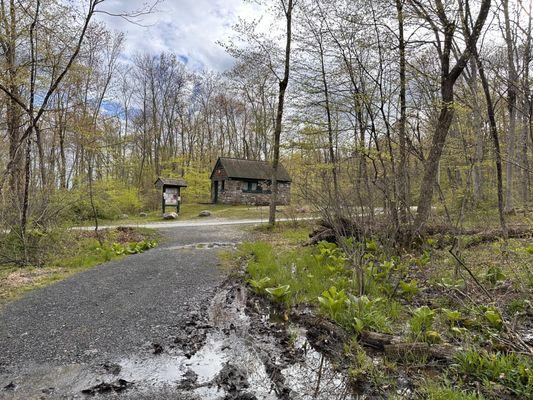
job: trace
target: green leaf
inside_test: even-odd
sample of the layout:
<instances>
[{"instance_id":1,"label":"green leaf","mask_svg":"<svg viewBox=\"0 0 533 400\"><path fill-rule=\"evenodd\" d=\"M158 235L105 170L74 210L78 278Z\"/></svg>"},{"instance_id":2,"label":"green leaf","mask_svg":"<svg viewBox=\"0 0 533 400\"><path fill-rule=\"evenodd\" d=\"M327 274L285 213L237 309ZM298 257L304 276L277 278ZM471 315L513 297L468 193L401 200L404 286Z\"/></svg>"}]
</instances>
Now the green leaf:
<instances>
[{"instance_id":1,"label":"green leaf","mask_svg":"<svg viewBox=\"0 0 533 400\"><path fill-rule=\"evenodd\" d=\"M290 285L280 285L282 286L267 288L265 289L267 293L269 293L273 298L277 300L281 300L285 297L290 293Z\"/></svg>"}]
</instances>

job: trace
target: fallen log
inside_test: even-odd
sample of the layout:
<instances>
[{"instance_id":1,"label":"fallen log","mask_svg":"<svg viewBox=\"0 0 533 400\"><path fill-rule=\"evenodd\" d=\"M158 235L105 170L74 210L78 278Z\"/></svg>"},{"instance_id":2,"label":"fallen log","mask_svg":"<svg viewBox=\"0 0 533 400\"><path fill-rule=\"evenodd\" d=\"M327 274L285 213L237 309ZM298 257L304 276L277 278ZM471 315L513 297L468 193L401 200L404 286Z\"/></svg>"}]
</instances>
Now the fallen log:
<instances>
[{"instance_id":1,"label":"fallen log","mask_svg":"<svg viewBox=\"0 0 533 400\"><path fill-rule=\"evenodd\" d=\"M460 349L451 345L439 344L430 344L423 342L418 342L408 343L402 342L404 343L395 343L384 345L384 351L388 358L399 360L422 359L426 358L427 359L438 360L450 362L452 361L454 357Z\"/></svg>"},{"instance_id":2,"label":"fallen log","mask_svg":"<svg viewBox=\"0 0 533 400\"><path fill-rule=\"evenodd\" d=\"M376 332L364 331L359 336L360 343L366 346L385 352L386 356L392 359L401 360L416 358L420 359L425 357L434 360L452 361L455 355L460 349L460 348L447 344L431 344L424 342L404 342L400 336Z\"/></svg>"},{"instance_id":3,"label":"fallen log","mask_svg":"<svg viewBox=\"0 0 533 400\"><path fill-rule=\"evenodd\" d=\"M310 233L310 239L307 244L314 245L321 241L337 242L340 237L353 237L357 240L363 239L364 237L375 236L389 239L394 238L397 243L405 243L406 239L410 238L410 227L406 226L396 230L389 224L385 224L381 221L376 221L368 225L363 221L358 222L341 219L337 221L320 221L319 225ZM444 225L430 225L424 229L424 235L440 237L438 241L438 246L442 247L451 244L451 237L471 236L470 240L465 245L465 247L471 247L482 243L495 241L500 239L502 235L501 229L497 228L460 228ZM533 227L522 224L508 225L508 238L527 238L533 236Z\"/></svg>"},{"instance_id":4,"label":"fallen log","mask_svg":"<svg viewBox=\"0 0 533 400\"><path fill-rule=\"evenodd\" d=\"M384 350L384 346L389 345L393 343L397 343L401 341L401 337L383 333L368 331L362 331L359 337L360 341L365 345L379 350Z\"/></svg>"}]
</instances>

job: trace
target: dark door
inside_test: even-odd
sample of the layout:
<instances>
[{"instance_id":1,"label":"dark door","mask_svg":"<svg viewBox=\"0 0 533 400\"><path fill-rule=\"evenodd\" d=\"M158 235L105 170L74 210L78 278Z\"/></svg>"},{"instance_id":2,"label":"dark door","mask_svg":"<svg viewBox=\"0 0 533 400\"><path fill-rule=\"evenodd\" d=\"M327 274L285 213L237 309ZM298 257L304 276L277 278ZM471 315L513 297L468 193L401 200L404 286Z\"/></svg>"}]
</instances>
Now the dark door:
<instances>
[{"instance_id":1,"label":"dark door","mask_svg":"<svg viewBox=\"0 0 533 400\"><path fill-rule=\"evenodd\" d=\"M218 202L218 190L219 190L218 186L219 182L218 181L214 181L214 197L213 202L216 203Z\"/></svg>"}]
</instances>

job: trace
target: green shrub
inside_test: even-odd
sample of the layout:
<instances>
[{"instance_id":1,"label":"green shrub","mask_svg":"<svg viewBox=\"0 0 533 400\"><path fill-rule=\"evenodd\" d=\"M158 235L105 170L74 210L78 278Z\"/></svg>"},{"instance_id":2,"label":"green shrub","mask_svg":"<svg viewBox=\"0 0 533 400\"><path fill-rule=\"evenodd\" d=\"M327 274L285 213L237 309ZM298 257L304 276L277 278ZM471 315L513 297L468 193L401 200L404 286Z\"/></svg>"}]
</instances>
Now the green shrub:
<instances>
[{"instance_id":1,"label":"green shrub","mask_svg":"<svg viewBox=\"0 0 533 400\"><path fill-rule=\"evenodd\" d=\"M71 233L60 227L44 229L37 228L27 229L25 242L17 229L13 229L6 233L0 234L0 264L27 265L41 266L47 263L55 257L63 253L67 248L71 240Z\"/></svg>"},{"instance_id":2,"label":"green shrub","mask_svg":"<svg viewBox=\"0 0 533 400\"><path fill-rule=\"evenodd\" d=\"M142 205L137 192L135 188L125 186L123 183L113 180L94 182L93 195L93 201L98 219L116 219L122 214L135 214L141 211ZM67 216L74 221L88 221L94 219L94 214L88 189L84 184L83 189L75 189L58 193L59 199L56 201L65 201L68 205Z\"/></svg>"}]
</instances>

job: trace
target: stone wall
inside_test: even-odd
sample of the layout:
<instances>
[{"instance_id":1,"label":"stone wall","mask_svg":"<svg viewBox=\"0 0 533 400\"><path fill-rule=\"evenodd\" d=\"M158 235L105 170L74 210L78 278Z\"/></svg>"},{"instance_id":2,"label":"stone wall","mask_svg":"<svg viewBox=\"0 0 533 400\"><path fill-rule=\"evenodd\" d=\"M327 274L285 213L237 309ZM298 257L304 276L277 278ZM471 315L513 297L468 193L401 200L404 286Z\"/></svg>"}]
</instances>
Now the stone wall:
<instances>
[{"instance_id":1,"label":"stone wall","mask_svg":"<svg viewBox=\"0 0 533 400\"><path fill-rule=\"evenodd\" d=\"M221 180L219 183L218 203L227 204L266 205L270 204L270 193L252 192L243 191L244 181L236 180L226 179L224 185L224 191L221 190ZM277 204L282 205L286 205L290 204L290 183L286 182L278 182L278 195ZM212 198L214 201L214 184L212 184ZM268 187L264 182L262 187Z\"/></svg>"}]
</instances>

